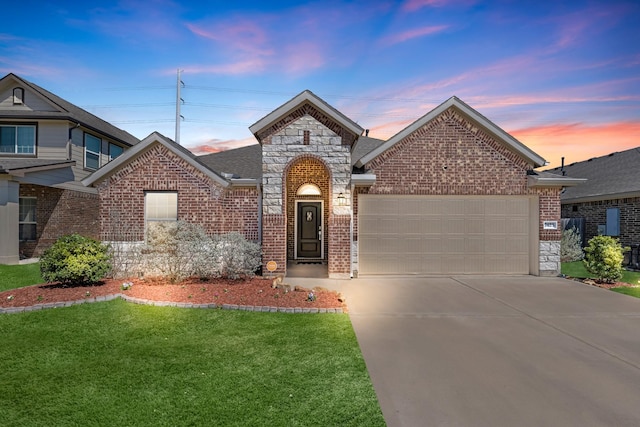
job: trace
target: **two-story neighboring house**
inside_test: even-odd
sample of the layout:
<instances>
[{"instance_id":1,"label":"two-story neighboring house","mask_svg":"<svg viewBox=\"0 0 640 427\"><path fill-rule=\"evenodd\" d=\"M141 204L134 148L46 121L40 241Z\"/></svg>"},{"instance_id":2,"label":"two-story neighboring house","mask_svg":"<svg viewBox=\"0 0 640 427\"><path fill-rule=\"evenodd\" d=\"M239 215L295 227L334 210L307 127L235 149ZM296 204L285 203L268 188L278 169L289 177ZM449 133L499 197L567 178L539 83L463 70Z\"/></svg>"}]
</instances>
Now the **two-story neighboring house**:
<instances>
[{"instance_id":1,"label":"two-story neighboring house","mask_svg":"<svg viewBox=\"0 0 640 427\"><path fill-rule=\"evenodd\" d=\"M38 256L60 236L74 232L93 237L98 237L98 220L99 204L96 189L84 186L80 181L121 154L128 148L139 142L137 138L42 88L14 74L9 74L0 79L0 264L13 264L24 258Z\"/></svg>"}]
</instances>

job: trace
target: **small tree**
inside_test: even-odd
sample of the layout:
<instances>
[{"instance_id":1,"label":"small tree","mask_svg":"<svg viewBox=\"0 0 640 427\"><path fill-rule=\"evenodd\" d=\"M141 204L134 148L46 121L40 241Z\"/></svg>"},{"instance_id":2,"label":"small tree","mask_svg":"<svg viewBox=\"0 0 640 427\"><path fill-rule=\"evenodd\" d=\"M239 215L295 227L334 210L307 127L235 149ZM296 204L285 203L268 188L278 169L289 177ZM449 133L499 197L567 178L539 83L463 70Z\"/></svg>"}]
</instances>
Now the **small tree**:
<instances>
[{"instance_id":1,"label":"small tree","mask_svg":"<svg viewBox=\"0 0 640 427\"><path fill-rule=\"evenodd\" d=\"M64 284L91 284L100 281L111 268L109 261L108 247L96 240L76 234L62 236L49 248L45 251L40 259L40 267L43 278L48 282L60 282Z\"/></svg>"},{"instance_id":2,"label":"small tree","mask_svg":"<svg viewBox=\"0 0 640 427\"><path fill-rule=\"evenodd\" d=\"M591 273L597 276L598 280L603 282L612 283L618 280L622 277L624 252L629 250L629 248L623 248L617 239L609 236L595 236L590 240L588 245L585 249L586 254L583 262L587 270Z\"/></svg>"},{"instance_id":3,"label":"small tree","mask_svg":"<svg viewBox=\"0 0 640 427\"><path fill-rule=\"evenodd\" d=\"M561 245L561 262L570 262L582 260L584 257L584 253L582 249L582 242L580 234L576 227L572 227L571 229L564 230L562 234Z\"/></svg>"}]
</instances>

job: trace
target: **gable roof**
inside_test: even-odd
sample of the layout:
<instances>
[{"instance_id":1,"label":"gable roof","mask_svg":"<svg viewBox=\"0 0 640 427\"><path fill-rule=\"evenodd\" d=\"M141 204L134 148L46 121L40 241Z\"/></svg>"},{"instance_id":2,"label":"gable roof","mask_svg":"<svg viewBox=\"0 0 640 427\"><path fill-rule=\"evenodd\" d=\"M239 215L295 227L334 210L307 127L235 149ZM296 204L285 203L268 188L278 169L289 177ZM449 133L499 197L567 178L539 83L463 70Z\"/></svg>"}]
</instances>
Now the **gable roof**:
<instances>
[{"instance_id":1,"label":"gable roof","mask_svg":"<svg viewBox=\"0 0 640 427\"><path fill-rule=\"evenodd\" d=\"M58 111L9 110L0 110L0 118L50 119L60 119L72 121L78 123L87 128L108 136L128 146L134 145L138 143L139 139L125 131L113 125L77 106L65 100L41 87L18 76L10 72L0 80L0 86L12 78L18 86L24 86L42 97Z\"/></svg>"},{"instance_id":2,"label":"gable roof","mask_svg":"<svg viewBox=\"0 0 640 427\"><path fill-rule=\"evenodd\" d=\"M383 144L369 152L356 162L356 167L361 167L368 163L435 118L450 108L454 108L472 121L476 123L503 144L510 150L518 154L536 167L542 166L546 164L545 160L527 147L472 108L458 98L453 96L405 128L388 140Z\"/></svg>"},{"instance_id":3,"label":"gable roof","mask_svg":"<svg viewBox=\"0 0 640 427\"><path fill-rule=\"evenodd\" d=\"M259 179L262 175L262 147L258 144L252 144L252 145L214 153L198 156L197 160L204 164L208 167L220 173L224 176L227 174L233 175L233 178L237 178Z\"/></svg>"},{"instance_id":4,"label":"gable roof","mask_svg":"<svg viewBox=\"0 0 640 427\"><path fill-rule=\"evenodd\" d=\"M567 176L578 178L586 178L587 182L575 188L568 188L561 196L562 202L581 202L640 196L640 147L614 153L580 162L574 163L564 167ZM559 167L546 171L558 175L562 175L562 169Z\"/></svg>"},{"instance_id":5,"label":"gable roof","mask_svg":"<svg viewBox=\"0 0 640 427\"><path fill-rule=\"evenodd\" d=\"M386 142L386 141L379 139L369 137L365 136L360 136L356 142L355 146L352 148L351 157L351 165L353 166L364 156L372 151L376 149Z\"/></svg>"},{"instance_id":6,"label":"gable roof","mask_svg":"<svg viewBox=\"0 0 640 427\"><path fill-rule=\"evenodd\" d=\"M115 172L122 166L154 144L159 143L176 155L219 184L224 187L228 187L230 183L214 171L204 164L199 161L195 155L185 148L168 138L157 132L153 132L139 143L126 151L118 157L82 180L83 185L90 186L101 180L106 178Z\"/></svg>"},{"instance_id":7,"label":"gable roof","mask_svg":"<svg viewBox=\"0 0 640 427\"><path fill-rule=\"evenodd\" d=\"M249 127L249 129L256 137L260 143L262 142L259 136L260 132L272 126L284 118L290 113L307 103L312 105L334 121L357 137L362 134L364 129L309 90L305 90L270 113Z\"/></svg>"}]
</instances>

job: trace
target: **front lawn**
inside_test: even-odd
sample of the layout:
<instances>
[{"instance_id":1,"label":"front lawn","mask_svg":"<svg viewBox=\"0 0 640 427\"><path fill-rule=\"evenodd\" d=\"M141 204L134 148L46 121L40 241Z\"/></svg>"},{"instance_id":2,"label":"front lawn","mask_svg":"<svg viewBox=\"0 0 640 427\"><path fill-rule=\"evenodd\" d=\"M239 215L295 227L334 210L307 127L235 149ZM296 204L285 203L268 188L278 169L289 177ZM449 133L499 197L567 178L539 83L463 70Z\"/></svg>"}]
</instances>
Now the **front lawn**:
<instances>
[{"instance_id":1,"label":"front lawn","mask_svg":"<svg viewBox=\"0 0 640 427\"><path fill-rule=\"evenodd\" d=\"M40 263L30 263L32 264L16 265L0 265L0 292L7 290L43 283L44 281L40 273Z\"/></svg>"},{"instance_id":2,"label":"front lawn","mask_svg":"<svg viewBox=\"0 0 640 427\"><path fill-rule=\"evenodd\" d=\"M640 298L640 287L619 287L615 288L613 288L610 290L623 294L633 296L637 298Z\"/></svg>"},{"instance_id":3,"label":"front lawn","mask_svg":"<svg viewBox=\"0 0 640 427\"><path fill-rule=\"evenodd\" d=\"M579 278L595 278L595 276L588 272L581 261L575 261L577 262L563 263L562 262L561 269L562 274L572 277ZM638 284L640 279L640 272L630 271L624 270L623 275L620 281L631 284Z\"/></svg>"},{"instance_id":4,"label":"front lawn","mask_svg":"<svg viewBox=\"0 0 640 427\"><path fill-rule=\"evenodd\" d=\"M335 315L268 313L142 306L115 300L106 302L0 316L0 373L0 416L3 426L91 426L114 425L161 426L213 425L228 426L384 426L384 421L348 316L340 314Z\"/></svg>"}]
</instances>

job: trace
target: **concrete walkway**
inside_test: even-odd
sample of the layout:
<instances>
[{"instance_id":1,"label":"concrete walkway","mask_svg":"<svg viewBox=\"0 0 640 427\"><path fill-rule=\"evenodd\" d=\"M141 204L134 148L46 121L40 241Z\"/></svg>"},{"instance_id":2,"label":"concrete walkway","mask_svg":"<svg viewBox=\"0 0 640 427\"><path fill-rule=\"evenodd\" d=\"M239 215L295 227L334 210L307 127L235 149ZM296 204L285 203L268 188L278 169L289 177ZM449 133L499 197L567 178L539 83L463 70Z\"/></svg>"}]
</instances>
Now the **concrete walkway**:
<instances>
[{"instance_id":1,"label":"concrete walkway","mask_svg":"<svg viewBox=\"0 0 640 427\"><path fill-rule=\"evenodd\" d=\"M640 426L640 299L558 278L457 276L450 278L358 278L342 284L342 291L346 296L352 322L388 426Z\"/></svg>"}]
</instances>

